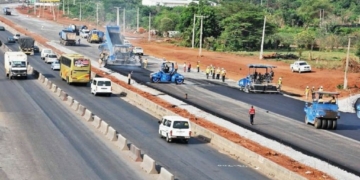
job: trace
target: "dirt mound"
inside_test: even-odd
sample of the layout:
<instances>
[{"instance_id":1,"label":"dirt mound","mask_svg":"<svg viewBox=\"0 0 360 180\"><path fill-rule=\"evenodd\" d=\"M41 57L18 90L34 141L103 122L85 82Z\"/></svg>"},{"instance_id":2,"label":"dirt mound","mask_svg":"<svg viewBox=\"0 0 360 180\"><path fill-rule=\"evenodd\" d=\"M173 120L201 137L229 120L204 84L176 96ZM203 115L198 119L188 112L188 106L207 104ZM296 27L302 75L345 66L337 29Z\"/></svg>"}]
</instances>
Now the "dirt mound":
<instances>
[{"instance_id":1,"label":"dirt mound","mask_svg":"<svg viewBox=\"0 0 360 180\"><path fill-rule=\"evenodd\" d=\"M348 68L348 72L355 73L359 73L360 71L360 64L358 60L353 58L350 58L349 61ZM346 58L344 58L345 59L342 59L343 64L343 68L345 71L346 63Z\"/></svg>"}]
</instances>

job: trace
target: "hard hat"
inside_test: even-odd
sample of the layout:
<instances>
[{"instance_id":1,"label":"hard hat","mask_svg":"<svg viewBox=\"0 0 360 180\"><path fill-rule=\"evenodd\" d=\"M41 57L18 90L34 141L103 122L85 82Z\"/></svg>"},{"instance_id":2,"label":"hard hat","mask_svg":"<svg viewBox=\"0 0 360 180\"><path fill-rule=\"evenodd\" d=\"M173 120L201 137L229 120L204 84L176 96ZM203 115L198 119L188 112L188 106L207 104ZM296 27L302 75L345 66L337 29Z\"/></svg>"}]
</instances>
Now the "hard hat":
<instances>
[{"instance_id":1,"label":"hard hat","mask_svg":"<svg viewBox=\"0 0 360 180\"><path fill-rule=\"evenodd\" d=\"M314 89L314 85L312 88Z\"/></svg>"},{"instance_id":2,"label":"hard hat","mask_svg":"<svg viewBox=\"0 0 360 180\"><path fill-rule=\"evenodd\" d=\"M307 85L306 88L309 88Z\"/></svg>"},{"instance_id":3,"label":"hard hat","mask_svg":"<svg viewBox=\"0 0 360 180\"><path fill-rule=\"evenodd\" d=\"M320 86L320 88L323 88L323 86Z\"/></svg>"}]
</instances>

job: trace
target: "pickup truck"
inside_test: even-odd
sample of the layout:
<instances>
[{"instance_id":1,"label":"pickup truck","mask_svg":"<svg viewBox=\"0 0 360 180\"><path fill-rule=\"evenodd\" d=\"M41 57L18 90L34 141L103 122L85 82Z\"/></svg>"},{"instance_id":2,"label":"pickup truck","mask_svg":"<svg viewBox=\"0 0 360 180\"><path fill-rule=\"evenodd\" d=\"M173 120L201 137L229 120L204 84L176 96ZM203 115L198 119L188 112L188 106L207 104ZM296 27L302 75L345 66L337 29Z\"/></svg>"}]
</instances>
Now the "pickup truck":
<instances>
[{"instance_id":1,"label":"pickup truck","mask_svg":"<svg viewBox=\"0 0 360 180\"><path fill-rule=\"evenodd\" d=\"M311 65L310 65L305 61L295 61L294 63L290 65L290 70L291 68L292 72L295 72L296 71L300 73L305 72L311 72Z\"/></svg>"},{"instance_id":2,"label":"pickup truck","mask_svg":"<svg viewBox=\"0 0 360 180\"><path fill-rule=\"evenodd\" d=\"M133 54L138 55L144 56L143 55L143 49L140 47L135 47L133 50Z\"/></svg>"}]
</instances>

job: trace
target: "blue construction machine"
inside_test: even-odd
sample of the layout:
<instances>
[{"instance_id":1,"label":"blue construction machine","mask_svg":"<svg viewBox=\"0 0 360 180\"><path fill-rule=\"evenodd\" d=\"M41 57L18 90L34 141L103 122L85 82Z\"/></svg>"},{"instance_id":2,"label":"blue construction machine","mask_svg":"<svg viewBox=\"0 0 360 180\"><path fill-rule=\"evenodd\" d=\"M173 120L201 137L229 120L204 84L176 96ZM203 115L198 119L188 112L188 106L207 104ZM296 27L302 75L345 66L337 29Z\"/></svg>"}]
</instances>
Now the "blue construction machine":
<instances>
[{"instance_id":1,"label":"blue construction machine","mask_svg":"<svg viewBox=\"0 0 360 180\"><path fill-rule=\"evenodd\" d=\"M267 65L255 64L251 64L247 66L249 67L249 72L248 76L238 81L238 84L241 90L247 93L251 92L256 93L279 93L279 90L278 90L276 85L272 83L274 75L273 68L276 68L276 66Z\"/></svg>"},{"instance_id":2,"label":"blue construction machine","mask_svg":"<svg viewBox=\"0 0 360 180\"><path fill-rule=\"evenodd\" d=\"M359 98L355 101L354 105L354 109L356 113L358 118L360 118L360 98Z\"/></svg>"},{"instance_id":3,"label":"blue construction machine","mask_svg":"<svg viewBox=\"0 0 360 180\"><path fill-rule=\"evenodd\" d=\"M99 45L98 49L99 49L101 53L105 53L106 57L105 61L106 65L132 65L141 66L140 60L136 60L135 56L132 56L131 49L129 46L124 44L124 41L121 35L119 26L109 26L109 25L105 27L105 43Z\"/></svg>"},{"instance_id":4,"label":"blue construction machine","mask_svg":"<svg viewBox=\"0 0 360 180\"><path fill-rule=\"evenodd\" d=\"M305 105L304 110L306 114L305 117L305 124L312 124L317 129L328 129L335 130L337 127L337 122L340 117L339 106L338 108L337 99L339 94L338 92L334 92L316 91L315 94L315 98L312 103L306 102Z\"/></svg>"},{"instance_id":5,"label":"blue construction machine","mask_svg":"<svg viewBox=\"0 0 360 180\"><path fill-rule=\"evenodd\" d=\"M150 74L150 81L154 83L163 82L170 82L178 84L180 84L184 83L184 76L176 72L174 67L174 63L170 62L163 62L161 66L161 67L160 71L153 73Z\"/></svg>"}]
</instances>

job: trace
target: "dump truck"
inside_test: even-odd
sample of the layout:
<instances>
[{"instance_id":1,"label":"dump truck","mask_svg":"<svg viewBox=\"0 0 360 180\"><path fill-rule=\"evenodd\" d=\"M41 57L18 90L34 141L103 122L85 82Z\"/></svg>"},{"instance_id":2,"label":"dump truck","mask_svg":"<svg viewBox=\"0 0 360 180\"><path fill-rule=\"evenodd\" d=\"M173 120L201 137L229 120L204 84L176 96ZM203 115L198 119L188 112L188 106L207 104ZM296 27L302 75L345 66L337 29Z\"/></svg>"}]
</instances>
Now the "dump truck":
<instances>
[{"instance_id":1,"label":"dump truck","mask_svg":"<svg viewBox=\"0 0 360 180\"><path fill-rule=\"evenodd\" d=\"M75 33L77 37L80 33L80 27L73 24L70 24L67 29L68 30Z\"/></svg>"},{"instance_id":2,"label":"dump truck","mask_svg":"<svg viewBox=\"0 0 360 180\"><path fill-rule=\"evenodd\" d=\"M27 68L28 64L27 55L23 52L20 51L16 52L11 52L7 51L9 52L5 52L4 57L4 64L6 75L9 79L14 79L12 78L18 77L27 78Z\"/></svg>"},{"instance_id":3,"label":"dump truck","mask_svg":"<svg viewBox=\"0 0 360 180\"><path fill-rule=\"evenodd\" d=\"M11 15L11 9L8 7L4 7L3 9L4 15Z\"/></svg>"},{"instance_id":4,"label":"dump truck","mask_svg":"<svg viewBox=\"0 0 360 180\"><path fill-rule=\"evenodd\" d=\"M34 55L34 46L35 40L31 37L26 36L22 37L19 37L18 40L19 47L21 51L28 55Z\"/></svg>"},{"instance_id":5,"label":"dump truck","mask_svg":"<svg viewBox=\"0 0 360 180\"><path fill-rule=\"evenodd\" d=\"M61 30L63 31L59 32L60 40L60 44L62 44L66 46L69 45L76 45L76 33L69 30Z\"/></svg>"}]
</instances>

